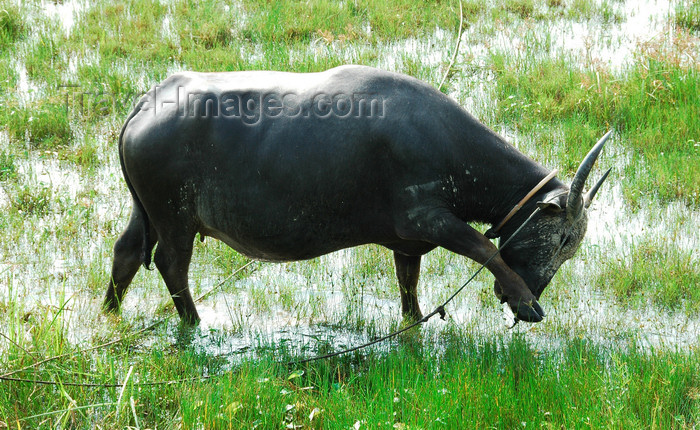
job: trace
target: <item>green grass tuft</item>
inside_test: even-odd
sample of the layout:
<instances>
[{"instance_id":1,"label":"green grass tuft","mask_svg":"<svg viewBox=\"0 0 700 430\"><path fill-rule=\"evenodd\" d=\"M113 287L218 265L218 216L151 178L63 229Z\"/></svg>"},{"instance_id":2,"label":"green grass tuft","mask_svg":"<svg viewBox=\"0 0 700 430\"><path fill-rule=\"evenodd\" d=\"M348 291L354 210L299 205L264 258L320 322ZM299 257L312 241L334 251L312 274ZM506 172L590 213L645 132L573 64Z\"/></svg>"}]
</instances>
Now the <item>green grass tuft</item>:
<instances>
[{"instance_id":1,"label":"green grass tuft","mask_svg":"<svg viewBox=\"0 0 700 430\"><path fill-rule=\"evenodd\" d=\"M55 148L70 145L74 136L66 106L59 101L40 101L24 107L15 107L6 112L5 120L11 139L22 143L26 141L34 147L45 149Z\"/></svg>"},{"instance_id":2,"label":"green grass tuft","mask_svg":"<svg viewBox=\"0 0 700 430\"><path fill-rule=\"evenodd\" d=\"M66 58L61 55L62 40L54 34L49 35L42 33L32 45L25 57L25 65L28 77L36 81L43 82L54 88L62 84L63 73L67 67Z\"/></svg>"},{"instance_id":3,"label":"green grass tuft","mask_svg":"<svg viewBox=\"0 0 700 430\"><path fill-rule=\"evenodd\" d=\"M3 48L14 43L23 37L26 32L26 26L19 8L13 4L2 0L0 3L0 48Z\"/></svg>"},{"instance_id":4,"label":"green grass tuft","mask_svg":"<svg viewBox=\"0 0 700 430\"><path fill-rule=\"evenodd\" d=\"M535 11L535 0L505 0L504 7L507 11L514 13L523 19L530 18Z\"/></svg>"},{"instance_id":5,"label":"green grass tuft","mask_svg":"<svg viewBox=\"0 0 700 430\"><path fill-rule=\"evenodd\" d=\"M235 29L242 18L241 14L234 5L225 5L219 2L194 2L180 1L174 3L172 15L174 20L173 24L176 29L183 50L191 52L206 52L211 50L228 48L236 38Z\"/></svg>"},{"instance_id":6,"label":"green grass tuft","mask_svg":"<svg viewBox=\"0 0 700 430\"><path fill-rule=\"evenodd\" d=\"M137 62L152 63L161 63L169 61L176 57L178 48L175 42L163 36L163 23L168 9L166 5L156 0L129 0L121 2L98 2L85 13L80 15L70 36L70 45L72 49L79 52L89 48L97 48L102 57L102 61L108 64L116 59L129 58L134 60L134 66ZM123 19L128 15L133 19Z\"/></svg>"},{"instance_id":7,"label":"green grass tuft","mask_svg":"<svg viewBox=\"0 0 700 430\"><path fill-rule=\"evenodd\" d=\"M368 0L356 2L331 2L320 0L305 2L286 1L270 3L264 0L258 0L245 3L246 22L241 35L255 43L310 41L315 39L336 40L347 42L366 39L372 41L392 40L414 36L419 36L432 33L437 27L452 30L459 25L458 6L442 2L430 3L417 3L410 0L388 3L375 0ZM474 7L467 9L473 11Z\"/></svg>"},{"instance_id":8,"label":"green grass tuft","mask_svg":"<svg viewBox=\"0 0 700 430\"><path fill-rule=\"evenodd\" d=\"M604 0L600 2L591 0L572 0L568 5L565 15L570 19L578 21L591 20L597 20L603 23L621 22L623 18L621 14L616 8L613 0Z\"/></svg>"},{"instance_id":9,"label":"green grass tuft","mask_svg":"<svg viewBox=\"0 0 700 430\"><path fill-rule=\"evenodd\" d=\"M676 4L675 13L675 24L679 27L696 32L700 32L700 3L696 0L681 0Z\"/></svg>"},{"instance_id":10,"label":"green grass tuft","mask_svg":"<svg viewBox=\"0 0 700 430\"><path fill-rule=\"evenodd\" d=\"M13 153L2 151L4 152L0 152L0 181L3 181L15 178L17 175L17 167L15 161L16 157Z\"/></svg>"},{"instance_id":11,"label":"green grass tuft","mask_svg":"<svg viewBox=\"0 0 700 430\"><path fill-rule=\"evenodd\" d=\"M14 187L10 192L10 202L13 208L20 213L26 215L44 216L49 213L53 196L51 188L44 184L40 184L36 186L23 185Z\"/></svg>"},{"instance_id":12,"label":"green grass tuft","mask_svg":"<svg viewBox=\"0 0 700 430\"><path fill-rule=\"evenodd\" d=\"M648 240L634 245L630 252L621 258L606 262L603 271L598 278L597 285L601 285L613 292L619 300L643 305L648 301L669 311L682 310L697 314L700 310L700 289L697 288L700 283L700 263L692 251L680 248L672 243Z\"/></svg>"}]
</instances>

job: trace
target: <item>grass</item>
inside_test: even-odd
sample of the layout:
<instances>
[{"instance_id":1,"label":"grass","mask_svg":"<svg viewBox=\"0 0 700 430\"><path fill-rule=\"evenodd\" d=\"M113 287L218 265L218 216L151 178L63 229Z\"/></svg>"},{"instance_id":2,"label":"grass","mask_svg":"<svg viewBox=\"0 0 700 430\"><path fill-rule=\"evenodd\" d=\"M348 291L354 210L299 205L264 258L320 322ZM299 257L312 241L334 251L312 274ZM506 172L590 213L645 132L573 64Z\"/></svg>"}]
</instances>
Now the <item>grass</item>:
<instances>
[{"instance_id":1,"label":"grass","mask_svg":"<svg viewBox=\"0 0 700 430\"><path fill-rule=\"evenodd\" d=\"M17 167L15 163L15 155L9 152L2 152L0 155L0 181L4 181L6 180L15 178L16 176Z\"/></svg>"},{"instance_id":2,"label":"grass","mask_svg":"<svg viewBox=\"0 0 700 430\"><path fill-rule=\"evenodd\" d=\"M40 34L24 57L28 77L38 82L44 83L52 87L56 87L61 84L67 64L66 59L61 57L61 49L62 39L54 33L58 31L58 25L53 25Z\"/></svg>"},{"instance_id":3,"label":"grass","mask_svg":"<svg viewBox=\"0 0 700 430\"><path fill-rule=\"evenodd\" d=\"M541 301L549 315L544 323L504 330L490 275L483 274L449 306L447 322L432 321L422 330L358 353L300 366L281 363L363 343L402 325L391 252L374 245L308 261L274 265L259 263L228 277L249 260L216 240L197 241L189 278L195 295L211 292L198 306L205 320L197 330L178 326L166 288L156 272L139 271L126 298L121 316L103 316L100 305L111 263L111 249L128 217L131 202L122 180L114 143L135 98L173 71L266 69L315 71L346 63L366 64L407 73L437 85L451 56L459 21L457 2L296 1L137 0L99 1L79 8L70 32L35 3L0 0L0 363L0 375L26 368L12 376L50 381L55 385L0 381L0 428L398 428L696 428L700 423L700 358L694 329L699 311L696 211L700 202L697 2L673 1L666 31L628 47L625 60L614 67L600 52L626 44L609 32L627 19L624 1L538 0L463 1L465 39L444 91L466 105L475 105L478 118L513 137L524 151L569 178L592 143L609 127L617 131L598 165L615 168L593 208L592 220L612 223L609 231L590 235L577 256L558 273ZM419 294L424 313L443 301L477 266L443 249L424 257ZM578 51L561 50L559 30L574 24L601 34ZM151 382L195 379L156 386ZM72 383L113 384L107 388Z\"/></svg>"},{"instance_id":4,"label":"grass","mask_svg":"<svg viewBox=\"0 0 700 430\"><path fill-rule=\"evenodd\" d=\"M578 21L596 19L605 24L614 23L619 23L623 18L616 6L615 1L606 0L599 2L595 2L588 0L572 0L569 4L565 14L567 18Z\"/></svg>"},{"instance_id":5,"label":"grass","mask_svg":"<svg viewBox=\"0 0 700 430\"><path fill-rule=\"evenodd\" d=\"M85 355L72 350L64 342L52 340L52 347L68 352L70 360L33 369L27 376L59 381L71 374L101 384L114 384L113 388L81 387L35 387L9 382L0 395L0 405L7 405L11 398L25 398L29 400L0 410L0 418L11 424L17 416L22 427L62 427L81 428L91 422L104 426L152 428L166 420L172 427L241 428L278 428L290 425L305 428L397 428L512 427L529 426L553 428L587 426L598 428L628 428L632 426L667 428L692 428L700 416L700 363L697 355L658 351L640 352L634 343L607 350L583 340L573 341L558 349L541 351L522 335L499 339L471 337L468 333L448 330L438 346L406 339L387 352L375 351L306 365L290 366L279 362L295 357L282 348L273 355L264 352L255 361L245 361L228 372L226 361L185 346L168 346L142 353L141 360L134 365L129 358L132 345L138 345L138 338L113 346L109 354ZM139 381L162 381L164 376L193 377L204 374L213 375L210 380L181 382L164 385L139 385ZM48 320L33 323L47 331L35 334L42 342L57 334ZM12 351L7 359L18 363L27 362L27 354L38 350Z\"/></svg>"},{"instance_id":6,"label":"grass","mask_svg":"<svg viewBox=\"0 0 700 430\"><path fill-rule=\"evenodd\" d=\"M58 100L51 101L40 101L24 107L15 107L11 108L4 119L11 139L19 143L28 143L34 148L46 149L69 145L74 137L70 122L69 114L65 105Z\"/></svg>"},{"instance_id":7,"label":"grass","mask_svg":"<svg viewBox=\"0 0 700 430\"><path fill-rule=\"evenodd\" d=\"M640 243L634 243L630 252L622 257L608 262L600 276L599 284L604 285L612 291L620 300L637 302L642 305L650 302L664 309L671 311L684 308L693 313L700 311L700 292L697 287L700 283L700 265L692 251L683 249L666 242L657 242L648 240ZM663 264L649 264L649 262L663 262Z\"/></svg>"},{"instance_id":8,"label":"grass","mask_svg":"<svg viewBox=\"0 0 700 430\"><path fill-rule=\"evenodd\" d=\"M128 58L144 62L150 65L149 69L159 63L169 61L175 53L177 48L173 43L168 41L162 42L161 31L162 23L167 11L167 7L159 2L152 0L132 0L121 2L99 2L78 18L67 44L75 52L79 52L89 48L97 47L103 62L107 64L114 60ZM118 19L124 14L133 14L136 18L129 20ZM194 38L198 35L194 34L189 37Z\"/></svg>"},{"instance_id":9,"label":"grass","mask_svg":"<svg viewBox=\"0 0 700 430\"><path fill-rule=\"evenodd\" d=\"M266 1L253 1L245 3L244 10L248 15L241 35L255 43L266 43L298 41L310 41L317 38L350 42L357 40L379 41L389 39L403 38L431 33L437 27L451 30L459 25L459 18L451 7L440 2L424 4L419 4L410 0L405 0L388 4L384 2L371 0L341 3L317 0L303 3L288 1L270 3Z\"/></svg>"},{"instance_id":10,"label":"grass","mask_svg":"<svg viewBox=\"0 0 700 430\"><path fill-rule=\"evenodd\" d=\"M51 190L46 184L42 184L36 187L23 186L16 189L11 197L11 203L15 210L22 214L39 216L48 214L52 200Z\"/></svg>"},{"instance_id":11,"label":"grass","mask_svg":"<svg viewBox=\"0 0 700 430\"><path fill-rule=\"evenodd\" d=\"M24 36L26 30L26 26L19 11L19 8L10 2L2 1L4 2L0 2L0 48L4 48L11 45Z\"/></svg>"},{"instance_id":12,"label":"grass","mask_svg":"<svg viewBox=\"0 0 700 430\"><path fill-rule=\"evenodd\" d=\"M607 70L596 67L581 69L566 57L553 57L538 59L531 54L512 56L500 51L492 54L490 67L498 75L496 121L513 124L521 131L541 136L535 140L551 146L552 129L564 134L560 153L569 172L573 171L587 149L581 142L593 142L597 133L612 127L619 131L627 146L633 150L634 162L628 165L625 186L630 203L634 203L640 195L655 194L664 201L681 200L694 207L700 205L700 170L696 161L700 150L697 144L697 133L700 123L696 110L700 102L700 68L697 61L697 38L687 33L679 33L669 37L657 39L641 46L632 64L618 76ZM644 175L640 175L640 164L645 166Z\"/></svg>"},{"instance_id":13,"label":"grass","mask_svg":"<svg viewBox=\"0 0 700 430\"><path fill-rule=\"evenodd\" d=\"M696 32L700 31L700 4L696 1L688 0L686 1L681 1L676 4L675 13L675 24L679 27L687 29Z\"/></svg>"}]
</instances>

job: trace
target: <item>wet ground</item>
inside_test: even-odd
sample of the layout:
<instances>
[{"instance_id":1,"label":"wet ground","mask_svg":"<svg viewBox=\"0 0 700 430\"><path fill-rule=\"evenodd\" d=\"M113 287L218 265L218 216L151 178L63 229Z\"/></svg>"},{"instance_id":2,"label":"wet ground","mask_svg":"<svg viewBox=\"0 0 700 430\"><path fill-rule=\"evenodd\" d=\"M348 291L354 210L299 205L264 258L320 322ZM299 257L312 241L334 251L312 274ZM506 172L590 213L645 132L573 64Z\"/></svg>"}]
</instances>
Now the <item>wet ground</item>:
<instances>
[{"instance_id":1,"label":"wet ground","mask_svg":"<svg viewBox=\"0 0 700 430\"><path fill-rule=\"evenodd\" d=\"M224 282L233 267L215 263L221 247L210 239L198 246L191 269L191 283L196 295L215 289L198 307L203 322L189 340L206 351L231 357L253 353L256 347L284 344L291 349L314 352L322 344L335 349L357 344L392 330L400 323L400 307L390 254L376 249L344 250L307 263L274 264L257 263L242 278ZM435 318L427 324L426 339L431 339L451 324L486 337L525 332L543 348L576 337L585 337L604 345L635 340L640 347L686 349L699 347L700 318L681 312L668 312L651 305L627 307L599 288L597 260L600 256L624 258L633 243L644 239L671 240L675 246L694 251L694 264L698 264L700 214L680 203L660 204L652 199L643 200L637 209L628 208L614 179L628 161L624 142L617 136L601 158L597 173L612 165L614 172L591 209L588 234L577 256L565 265L541 300L548 317L539 325L520 324L511 330L512 316L491 294L492 277L484 273L447 308L447 322ZM51 209L46 216L5 217L9 232L0 269L0 303L16 303L17 319L44 321L57 313L70 341L80 344L109 335L114 321L100 314L101 296L93 286L103 278L105 285L111 262L111 245L127 220L131 205L117 162L112 129L97 138L104 164L90 173L48 154L30 154L27 160L18 160L18 174L27 186L44 191L51 200ZM486 41L479 23L464 32L449 93L477 115L488 111L493 78L483 66L483 55L495 46L519 53L525 37L536 37L546 29L548 50L572 52L584 68L601 61L613 68L623 68L638 44L667 31L668 15L673 11L668 1L630 2L614 6L623 19L615 23L577 22L564 18L554 24L525 21L517 25L500 28ZM424 258L419 294L424 314L430 311L468 278L477 267L458 256L437 250ZM439 66L450 59L456 35L441 30L428 40L412 39L375 48L383 51L378 66L396 70L408 58L417 58L433 72L424 78L437 82L443 73ZM159 308L170 300L157 272L140 271L125 299L123 318L134 322L135 329L152 323ZM43 12L60 20L63 32L70 33L75 17L88 7L80 1L42 2ZM30 80L20 58L16 62L19 78L17 98L24 101L41 95L46 89ZM177 341L181 334L173 317L153 343ZM531 152L527 138L502 131L522 149ZM3 187L0 191L0 206L10 208L13 196ZM85 138L78 121L74 123L77 139ZM344 46L348 58L361 47ZM7 147L7 136L0 133L0 146Z\"/></svg>"}]
</instances>

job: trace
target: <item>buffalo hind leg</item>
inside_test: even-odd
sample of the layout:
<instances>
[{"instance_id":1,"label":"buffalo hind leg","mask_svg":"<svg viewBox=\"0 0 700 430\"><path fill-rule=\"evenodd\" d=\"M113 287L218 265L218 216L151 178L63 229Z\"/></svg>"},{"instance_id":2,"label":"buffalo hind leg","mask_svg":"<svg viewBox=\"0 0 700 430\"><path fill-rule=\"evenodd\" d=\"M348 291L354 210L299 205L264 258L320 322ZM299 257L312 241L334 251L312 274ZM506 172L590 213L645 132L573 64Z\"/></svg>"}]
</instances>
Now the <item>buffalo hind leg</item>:
<instances>
[{"instance_id":1,"label":"buffalo hind leg","mask_svg":"<svg viewBox=\"0 0 700 430\"><path fill-rule=\"evenodd\" d=\"M408 256L394 251L394 257L397 277L399 285L401 300L403 317L410 320L417 321L423 318L419 305L417 294L417 285L419 280L421 256Z\"/></svg>"},{"instance_id":2,"label":"buffalo hind leg","mask_svg":"<svg viewBox=\"0 0 700 430\"><path fill-rule=\"evenodd\" d=\"M111 275L103 304L103 309L108 312L115 312L119 310L124 295L128 286L129 286L142 263L141 257L143 250L144 233L145 223L139 210L133 210L126 228L115 243L114 248L114 255ZM147 247L147 252L151 252L153 245L151 242ZM154 237L153 232L150 237Z\"/></svg>"},{"instance_id":3,"label":"buffalo hind leg","mask_svg":"<svg viewBox=\"0 0 700 430\"><path fill-rule=\"evenodd\" d=\"M180 239L173 241L165 241L161 238L155 252L154 261L166 284L182 322L188 325L196 325L200 320L192 297L188 285L188 271L193 249L193 244L194 236L187 239Z\"/></svg>"}]
</instances>

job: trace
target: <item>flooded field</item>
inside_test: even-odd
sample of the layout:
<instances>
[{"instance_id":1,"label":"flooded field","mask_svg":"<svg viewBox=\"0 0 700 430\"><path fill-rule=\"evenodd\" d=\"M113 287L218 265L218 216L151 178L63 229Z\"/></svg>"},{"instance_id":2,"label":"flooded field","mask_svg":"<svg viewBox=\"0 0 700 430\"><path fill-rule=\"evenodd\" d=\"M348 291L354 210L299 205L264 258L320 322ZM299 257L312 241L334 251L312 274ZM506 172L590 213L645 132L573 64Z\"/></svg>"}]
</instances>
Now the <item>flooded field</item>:
<instances>
[{"instance_id":1,"label":"flooded field","mask_svg":"<svg viewBox=\"0 0 700 430\"><path fill-rule=\"evenodd\" d=\"M699 102L680 85L698 85L700 39L692 17L700 8L693 1L504 1L490 7L474 1L463 2L464 26L458 33L458 5L436 7L430 16L416 15L421 6L405 2L399 12L380 15L380 6L349 6L344 2L311 2L308 6L322 16L329 7L335 16L307 25L290 21L275 6L244 1L212 1L200 6L181 1L84 2L79 0L19 2L0 1L0 86L0 336L0 376L59 353L72 353L137 333L131 358L111 358L118 379L156 351L183 348L191 355L217 361L219 372L284 351L286 357L302 358L367 342L401 327L400 305L391 252L373 245L340 251L309 261L278 264L255 262L239 271L249 260L210 238L196 243L189 279L202 321L195 330L182 330L159 272L141 269L133 281L119 316L106 315L100 310L111 266L112 246L126 224L132 206L115 153L119 129L134 100L167 75L180 70L281 69L299 71L318 70L344 63L359 63L410 74L438 86L447 71L444 91L523 151L569 181L580 157L607 127L616 131L591 176L614 169L589 213L588 232L576 256L561 268L540 301L547 315L541 324L513 324L513 315L492 294L493 276L483 272L447 308L447 320L434 318L422 327L419 344L438 355L451 349L441 342L455 332L485 348L494 343L500 351L516 348L525 339L527 353L561 357L581 339L597 351L633 350L647 356L680 353L695 359L700 344L700 218L697 178L700 170L700 124L681 108ZM424 314L432 311L479 268L475 263L439 248L424 257L418 296ZM699 380L691 378L687 413L678 429L697 426ZM360 356L389 356L406 341L398 339L374 347ZM0 401L0 428L13 428L16 410ZM95 362L66 376L104 374ZM106 421L139 427L137 422L105 412ZM655 104L679 114L675 119L655 113ZM636 85L652 107L634 101ZM462 34L454 65L448 70L458 35ZM655 124L668 125L669 138Z\"/></svg>"}]
</instances>

